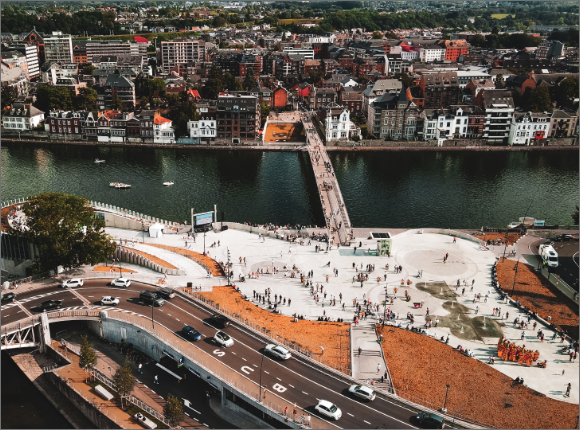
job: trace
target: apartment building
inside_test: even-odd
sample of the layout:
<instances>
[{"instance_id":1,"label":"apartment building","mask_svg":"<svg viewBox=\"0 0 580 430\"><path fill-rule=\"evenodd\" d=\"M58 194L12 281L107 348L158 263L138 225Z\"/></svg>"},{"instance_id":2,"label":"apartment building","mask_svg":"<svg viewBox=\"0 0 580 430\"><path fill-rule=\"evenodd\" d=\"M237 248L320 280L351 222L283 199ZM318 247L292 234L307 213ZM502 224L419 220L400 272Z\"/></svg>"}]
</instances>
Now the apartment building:
<instances>
[{"instance_id":1,"label":"apartment building","mask_svg":"<svg viewBox=\"0 0 580 430\"><path fill-rule=\"evenodd\" d=\"M350 121L350 112L346 107L336 108L327 107L326 112L325 124L326 138L326 142L345 140L353 139L354 137L361 138L361 132L360 128Z\"/></svg>"},{"instance_id":2,"label":"apartment building","mask_svg":"<svg viewBox=\"0 0 580 430\"><path fill-rule=\"evenodd\" d=\"M477 100L481 100L482 107L485 112L485 123L482 137L486 139L488 144L504 144L508 142L512 119L514 114L514 103L510 93L504 90L489 90L481 92Z\"/></svg>"},{"instance_id":3,"label":"apartment building","mask_svg":"<svg viewBox=\"0 0 580 430\"><path fill-rule=\"evenodd\" d=\"M218 96L217 105L217 138L231 138L234 143L239 143L240 139L257 139L260 126L260 118L261 114L257 97L237 94L235 95L222 95Z\"/></svg>"},{"instance_id":4,"label":"apartment building","mask_svg":"<svg viewBox=\"0 0 580 430\"><path fill-rule=\"evenodd\" d=\"M573 112L556 109L553 112L550 120L551 124L549 129L549 133L550 137L567 137L575 135L578 136L578 114Z\"/></svg>"},{"instance_id":5,"label":"apartment building","mask_svg":"<svg viewBox=\"0 0 580 430\"><path fill-rule=\"evenodd\" d=\"M29 80L34 80L40 77L40 73L38 53L38 49L37 46L33 44L21 43L16 43L11 45L10 44L10 49L21 53L26 57L27 67L27 72Z\"/></svg>"},{"instance_id":6,"label":"apartment building","mask_svg":"<svg viewBox=\"0 0 580 430\"><path fill-rule=\"evenodd\" d=\"M391 93L386 93L369 105L367 120L367 128L372 135L383 139L414 139L417 131L417 122L419 118L417 105L413 101L413 92L418 90L402 87L399 94Z\"/></svg>"},{"instance_id":7,"label":"apartment building","mask_svg":"<svg viewBox=\"0 0 580 430\"><path fill-rule=\"evenodd\" d=\"M437 61L441 61L445 60L445 56L446 50L445 48L435 44L430 45L420 45L419 57L420 61L427 63Z\"/></svg>"},{"instance_id":8,"label":"apartment building","mask_svg":"<svg viewBox=\"0 0 580 430\"><path fill-rule=\"evenodd\" d=\"M305 59L309 59L311 60L315 59L315 55L314 50L312 47L303 47L305 48L299 47L287 46L283 48L283 52L288 54L289 55L303 55Z\"/></svg>"},{"instance_id":9,"label":"apartment building","mask_svg":"<svg viewBox=\"0 0 580 430\"><path fill-rule=\"evenodd\" d=\"M44 50L45 62L51 62L49 61L68 63L73 63L73 57L72 40L71 35L64 35L59 32L53 32L52 36L46 36L43 38L44 44Z\"/></svg>"},{"instance_id":10,"label":"apartment building","mask_svg":"<svg viewBox=\"0 0 580 430\"><path fill-rule=\"evenodd\" d=\"M131 42L124 42L120 40L99 40L97 41L87 41L86 46L86 61L92 63L95 57L108 56L122 56L141 57L146 64L147 60L147 43Z\"/></svg>"},{"instance_id":11,"label":"apartment building","mask_svg":"<svg viewBox=\"0 0 580 430\"><path fill-rule=\"evenodd\" d=\"M14 67L18 67L24 71L25 75L29 78L29 73L27 60L25 55L17 51L5 51L1 53L1 58L3 62L10 65Z\"/></svg>"},{"instance_id":12,"label":"apartment building","mask_svg":"<svg viewBox=\"0 0 580 430\"><path fill-rule=\"evenodd\" d=\"M508 140L508 145L533 145L535 141L547 138L549 134L549 130L551 123L551 115L547 113L515 112L512 118Z\"/></svg>"},{"instance_id":13,"label":"apartment building","mask_svg":"<svg viewBox=\"0 0 580 430\"><path fill-rule=\"evenodd\" d=\"M206 50L205 41L191 38L179 38L168 41L162 41L160 50L162 70L166 73L169 73L170 69L177 66L180 71L185 68L188 63L196 63L206 61Z\"/></svg>"},{"instance_id":14,"label":"apartment building","mask_svg":"<svg viewBox=\"0 0 580 430\"><path fill-rule=\"evenodd\" d=\"M135 106L136 99L135 90L135 83L123 76L115 74L112 74L107 76L106 82L104 86L105 96L105 106L110 107L115 94L121 99L124 106L131 108Z\"/></svg>"},{"instance_id":15,"label":"apartment building","mask_svg":"<svg viewBox=\"0 0 580 430\"><path fill-rule=\"evenodd\" d=\"M208 143L214 141L217 135L217 123L216 119L204 119L200 118L199 120L188 121L187 126L190 136L193 140L193 143Z\"/></svg>"},{"instance_id":16,"label":"apartment building","mask_svg":"<svg viewBox=\"0 0 580 430\"><path fill-rule=\"evenodd\" d=\"M448 108L451 104L456 104L459 93L459 89L457 72L449 72L445 73L427 74L421 76L419 87L421 90L422 97L424 98L424 107L427 109L442 108Z\"/></svg>"},{"instance_id":17,"label":"apartment building","mask_svg":"<svg viewBox=\"0 0 580 430\"><path fill-rule=\"evenodd\" d=\"M44 119L44 112L29 104L19 103L14 103L2 112L2 126L7 130L12 130L19 131L30 130L38 126Z\"/></svg>"},{"instance_id":18,"label":"apartment building","mask_svg":"<svg viewBox=\"0 0 580 430\"><path fill-rule=\"evenodd\" d=\"M469 50L469 45L466 40L462 39L458 39L456 40L447 40L441 41L440 46L445 47L445 60L456 62L460 56L468 54Z\"/></svg>"}]
</instances>

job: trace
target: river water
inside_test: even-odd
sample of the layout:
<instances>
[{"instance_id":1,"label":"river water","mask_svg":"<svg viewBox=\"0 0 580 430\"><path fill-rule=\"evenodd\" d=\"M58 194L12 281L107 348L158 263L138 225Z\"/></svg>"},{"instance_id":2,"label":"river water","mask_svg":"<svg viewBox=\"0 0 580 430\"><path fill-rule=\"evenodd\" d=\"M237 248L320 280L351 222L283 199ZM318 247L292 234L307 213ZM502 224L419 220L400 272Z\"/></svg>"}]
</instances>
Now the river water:
<instances>
[{"instance_id":1,"label":"river water","mask_svg":"<svg viewBox=\"0 0 580 430\"><path fill-rule=\"evenodd\" d=\"M49 191L70 193L172 221L190 220L191 207L197 212L210 211L216 203L219 212L223 210L226 221L261 223L323 225L323 217L307 153L188 150L141 148L115 148L16 143L3 143L1 151L1 183L2 201ZM426 227L460 228L503 227L525 215L543 219L550 224L571 224L571 216L579 197L579 174L578 151L497 152L377 152L329 153L354 227L382 227L403 228ZM131 183L131 190L117 190L109 187L109 182ZM106 164L94 164L94 158L106 159ZM175 186L163 187L164 181L175 181Z\"/></svg>"}]
</instances>

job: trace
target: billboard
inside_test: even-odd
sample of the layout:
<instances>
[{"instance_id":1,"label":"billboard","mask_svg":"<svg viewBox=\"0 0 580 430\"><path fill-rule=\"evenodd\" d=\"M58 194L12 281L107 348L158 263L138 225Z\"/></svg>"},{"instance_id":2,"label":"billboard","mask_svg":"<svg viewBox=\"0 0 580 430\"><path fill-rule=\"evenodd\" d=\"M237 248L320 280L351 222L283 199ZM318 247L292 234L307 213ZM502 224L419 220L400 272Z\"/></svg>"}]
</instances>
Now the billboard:
<instances>
[{"instance_id":1,"label":"billboard","mask_svg":"<svg viewBox=\"0 0 580 430\"><path fill-rule=\"evenodd\" d=\"M195 227L204 225L211 224L213 219L213 212L207 212L209 213L200 214L195 216L194 219Z\"/></svg>"}]
</instances>

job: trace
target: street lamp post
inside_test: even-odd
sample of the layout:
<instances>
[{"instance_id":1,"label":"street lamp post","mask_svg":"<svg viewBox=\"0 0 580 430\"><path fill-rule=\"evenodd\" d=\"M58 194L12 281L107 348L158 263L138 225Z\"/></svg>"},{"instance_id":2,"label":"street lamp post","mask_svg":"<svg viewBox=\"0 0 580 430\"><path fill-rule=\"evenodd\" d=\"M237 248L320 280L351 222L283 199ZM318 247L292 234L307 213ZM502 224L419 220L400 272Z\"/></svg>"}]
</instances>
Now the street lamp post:
<instances>
[{"instance_id":1,"label":"street lamp post","mask_svg":"<svg viewBox=\"0 0 580 430\"><path fill-rule=\"evenodd\" d=\"M262 370L264 355L263 351L262 350L262 355L260 369L260 380L259 385L260 387L259 392L259 403L263 402L262 401Z\"/></svg>"},{"instance_id":2,"label":"street lamp post","mask_svg":"<svg viewBox=\"0 0 580 430\"><path fill-rule=\"evenodd\" d=\"M447 398L448 394L448 389L449 391L450 385L448 384L446 384L446 393L445 397L444 406L442 409L442 412L446 413L447 412L446 405Z\"/></svg>"},{"instance_id":3,"label":"street lamp post","mask_svg":"<svg viewBox=\"0 0 580 430\"><path fill-rule=\"evenodd\" d=\"M154 329L154 303L151 304L152 312L151 316L152 326L153 331Z\"/></svg>"},{"instance_id":4,"label":"street lamp post","mask_svg":"<svg viewBox=\"0 0 580 430\"><path fill-rule=\"evenodd\" d=\"M204 229L204 236L203 234L204 240L204 250L203 254L204 256L206 255L205 244L206 232Z\"/></svg>"},{"instance_id":5,"label":"street lamp post","mask_svg":"<svg viewBox=\"0 0 580 430\"><path fill-rule=\"evenodd\" d=\"M513 285L512 290L512 297L513 297L515 289L516 280L518 268L519 262L519 257L518 260L516 263L515 268L515 272Z\"/></svg>"}]
</instances>

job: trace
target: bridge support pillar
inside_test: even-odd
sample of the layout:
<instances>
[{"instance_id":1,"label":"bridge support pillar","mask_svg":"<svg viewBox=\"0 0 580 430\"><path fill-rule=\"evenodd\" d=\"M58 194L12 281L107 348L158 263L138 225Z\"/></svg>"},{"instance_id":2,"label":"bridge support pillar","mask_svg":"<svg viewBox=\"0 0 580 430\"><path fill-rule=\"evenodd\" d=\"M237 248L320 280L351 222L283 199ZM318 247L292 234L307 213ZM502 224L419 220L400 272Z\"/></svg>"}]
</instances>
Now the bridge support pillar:
<instances>
[{"instance_id":1,"label":"bridge support pillar","mask_svg":"<svg viewBox=\"0 0 580 430\"><path fill-rule=\"evenodd\" d=\"M50 327L47 315L45 312L40 315L40 323L39 327L40 335L40 352L42 353L46 352L46 346L50 344L51 342Z\"/></svg>"}]
</instances>

